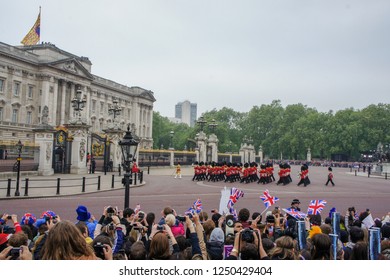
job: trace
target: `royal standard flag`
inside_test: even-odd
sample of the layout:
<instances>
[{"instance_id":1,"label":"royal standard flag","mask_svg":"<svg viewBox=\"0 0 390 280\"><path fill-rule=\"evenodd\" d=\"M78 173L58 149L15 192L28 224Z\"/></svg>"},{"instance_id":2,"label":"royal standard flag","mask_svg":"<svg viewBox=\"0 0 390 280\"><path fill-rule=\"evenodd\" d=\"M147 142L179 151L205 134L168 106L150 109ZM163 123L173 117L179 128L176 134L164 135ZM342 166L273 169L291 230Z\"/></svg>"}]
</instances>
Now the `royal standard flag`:
<instances>
[{"instance_id":1,"label":"royal standard flag","mask_svg":"<svg viewBox=\"0 0 390 280\"><path fill-rule=\"evenodd\" d=\"M33 45L37 44L40 40L40 12L34 25L21 42L24 45Z\"/></svg>"}]
</instances>

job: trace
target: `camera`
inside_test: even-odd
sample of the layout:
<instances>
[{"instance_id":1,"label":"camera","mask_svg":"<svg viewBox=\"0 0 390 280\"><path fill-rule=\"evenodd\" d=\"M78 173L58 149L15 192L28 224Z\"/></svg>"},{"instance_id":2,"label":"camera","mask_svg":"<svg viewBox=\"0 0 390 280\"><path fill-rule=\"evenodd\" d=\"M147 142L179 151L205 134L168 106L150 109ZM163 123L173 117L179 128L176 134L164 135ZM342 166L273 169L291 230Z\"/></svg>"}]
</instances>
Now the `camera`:
<instances>
[{"instance_id":1,"label":"camera","mask_svg":"<svg viewBox=\"0 0 390 280\"><path fill-rule=\"evenodd\" d=\"M104 246L101 242L97 242L93 247L94 247L95 255L100 258L104 260L105 259L104 254L104 249L103 251Z\"/></svg>"},{"instance_id":2,"label":"camera","mask_svg":"<svg viewBox=\"0 0 390 280\"><path fill-rule=\"evenodd\" d=\"M162 225L157 225L157 230L159 231L163 231L164 230L164 226Z\"/></svg>"},{"instance_id":3,"label":"camera","mask_svg":"<svg viewBox=\"0 0 390 280\"><path fill-rule=\"evenodd\" d=\"M107 227L109 231L111 231L115 230L115 225L112 223L108 224L108 227Z\"/></svg>"},{"instance_id":4,"label":"camera","mask_svg":"<svg viewBox=\"0 0 390 280\"><path fill-rule=\"evenodd\" d=\"M186 217L184 216L177 216L176 219L181 222L185 222L186 221Z\"/></svg>"},{"instance_id":5,"label":"camera","mask_svg":"<svg viewBox=\"0 0 390 280\"><path fill-rule=\"evenodd\" d=\"M249 243L253 243L254 239L253 232L253 230L249 228L246 229L241 232L241 237L243 242L244 241Z\"/></svg>"},{"instance_id":6,"label":"camera","mask_svg":"<svg viewBox=\"0 0 390 280\"><path fill-rule=\"evenodd\" d=\"M106 211L108 216L109 217L113 217L111 216L115 215L116 212L114 208L110 206L111 207L108 207Z\"/></svg>"},{"instance_id":7,"label":"camera","mask_svg":"<svg viewBox=\"0 0 390 280\"><path fill-rule=\"evenodd\" d=\"M13 216L9 215L8 214L7 219L12 219L12 217Z\"/></svg>"},{"instance_id":8,"label":"camera","mask_svg":"<svg viewBox=\"0 0 390 280\"><path fill-rule=\"evenodd\" d=\"M11 258L13 259L17 259L20 255L20 247L13 247L10 251L8 255L9 256L13 257Z\"/></svg>"},{"instance_id":9,"label":"camera","mask_svg":"<svg viewBox=\"0 0 390 280\"><path fill-rule=\"evenodd\" d=\"M145 213L141 211L138 213L138 220L141 221L144 219L145 215Z\"/></svg>"}]
</instances>

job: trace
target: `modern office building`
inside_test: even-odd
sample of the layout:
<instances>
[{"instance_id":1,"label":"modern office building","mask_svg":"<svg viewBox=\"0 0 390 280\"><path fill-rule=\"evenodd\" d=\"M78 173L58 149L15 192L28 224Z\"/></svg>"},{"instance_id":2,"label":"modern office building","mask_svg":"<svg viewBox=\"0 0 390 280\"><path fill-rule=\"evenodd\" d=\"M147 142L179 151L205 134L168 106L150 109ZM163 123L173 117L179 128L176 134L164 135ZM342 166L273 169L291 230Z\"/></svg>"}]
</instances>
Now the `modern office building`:
<instances>
[{"instance_id":1,"label":"modern office building","mask_svg":"<svg viewBox=\"0 0 390 280\"><path fill-rule=\"evenodd\" d=\"M175 118L180 119L182 123L185 123L191 127L194 127L196 122L197 116L197 104L195 103L191 103L190 101L186 100L187 101L180 102L175 105Z\"/></svg>"},{"instance_id":2,"label":"modern office building","mask_svg":"<svg viewBox=\"0 0 390 280\"><path fill-rule=\"evenodd\" d=\"M82 112L82 117L90 127L88 132L100 134L115 121L124 131L129 123L133 131L140 139L140 148L151 148L153 144L152 135L153 111L153 105L156 100L152 91L137 86L129 87L93 74L91 61L86 57L75 55L61 49L50 43L45 43L28 46L13 46L0 42L0 149L11 149L20 139L25 146L34 146L35 136L32 130L42 123L42 117L45 117L45 123L56 128L68 124L75 115L72 105L72 100L75 96L77 90L81 90L86 103ZM109 110L114 105L118 106L121 110L119 115L114 119ZM43 113L43 108L48 108L48 112Z\"/></svg>"}]
</instances>

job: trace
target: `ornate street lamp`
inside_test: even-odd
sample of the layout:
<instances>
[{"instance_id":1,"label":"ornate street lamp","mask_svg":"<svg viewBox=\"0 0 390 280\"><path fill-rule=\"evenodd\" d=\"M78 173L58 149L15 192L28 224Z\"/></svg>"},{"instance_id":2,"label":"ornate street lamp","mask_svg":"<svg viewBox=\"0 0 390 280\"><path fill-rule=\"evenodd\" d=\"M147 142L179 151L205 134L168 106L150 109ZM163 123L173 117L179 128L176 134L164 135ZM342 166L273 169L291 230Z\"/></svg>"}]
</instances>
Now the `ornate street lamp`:
<instances>
[{"instance_id":1,"label":"ornate street lamp","mask_svg":"<svg viewBox=\"0 0 390 280\"><path fill-rule=\"evenodd\" d=\"M78 87L76 91L75 97L72 100L72 106L77 116L77 120L81 122L81 112L84 108L87 101L86 102L85 95L82 99L82 92L80 87Z\"/></svg>"},{"instance_id":2,"label":"ornate street lamp","mask_svg":"<svg viewBox=\"0 0 390 280\"><path fill-rule=\"evenodd\" d=\"M203 131L203 129L204 125L207 123L206 119L205 121L203 116L202 116L198 119L197 124L201 125L200 126L200 130Z\"/></svg>"},{"instance_id":3,"label":"ornate street lamp","mask_svg":"<svg viewBox=\"0 0 390 280\"><path fill-rule=\"evenodd\" d=\"M20 180L20 173L21 157L21 153L23 145L20 140L19 140L16 146L18 152L17 165L17 176L16 185L15 196L20 196L19 186Z\"/></svg>"},{"instance_id":4,"label":"ornate street lamp","mask_svg":"<svg viewBox=\"0 0 390 280\"><path fill-rule=\"evenodd\" d=\"M218 125L215 120L216 119L212 119L211 124L210 122L209 126L211 133L213 133L214 135L215 131L215 130Z\"/></svg>"},{"instance_id":5,"label":"ornate street lamp","mask_svg":"<svg viewBox=\"0 0 390 280\"><path fill-rule=\"evenodd\" d=\"M120 140L118 144L120 145L122 152L122 166L125 171L124 178L122 179L122 183L125 187L125 194L124 209L129 207L130 191L130 186L132 183L132 179L131 164L136 154L139 142L137 139L135 139L130 131L130 125L128 125L126 133L122 140Z\"/></svg>"},{"instance_id":6,"label":"ornate street lamp","mask_svg":"<svg viewBox=\"0 0 390 280\"><path fill-rule=\"evenodd\" d=\"M113 106L112 104L108 110L108 114L113 115L114 122L115 120L117 115L118 116L119 116L122 110L118 105L118 100L115 98L113 98Z\"/></svg>"}]
</instances>

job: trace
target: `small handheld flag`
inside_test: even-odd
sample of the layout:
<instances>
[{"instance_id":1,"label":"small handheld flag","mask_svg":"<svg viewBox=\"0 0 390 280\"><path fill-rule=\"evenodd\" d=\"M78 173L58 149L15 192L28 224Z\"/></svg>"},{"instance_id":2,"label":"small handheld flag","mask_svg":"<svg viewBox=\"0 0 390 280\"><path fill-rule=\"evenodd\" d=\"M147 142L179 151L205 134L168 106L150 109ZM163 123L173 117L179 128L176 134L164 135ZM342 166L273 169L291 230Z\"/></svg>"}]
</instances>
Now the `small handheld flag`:
<instances>
[{"instance_id":1,"label":"small handheld flag","mask_svg":"<svg viewBox=\"0 0 390 280\"><path fill-rule=\"evenodd\" d=\"M228 207L229 209L233 207L236 202L237 202L239 198L244 196L244 192L240 190L237 188L233 187L231 190L229 199L228 203Z\"/></svg>"},{"instance_id":2,"label":"small handheld flag","mask_svg":"<svg viewBox=\"0 0 390 280\"><path fill-rule=\"evenodd\" d=\"M268 190L266 190L264 191L262 196L260 196L261 199L265 205L266 208L268 208L274 204L276 204L274 203L280 199L276 197L270 195Z\"/></svg>"},{"instance_id":3,"label":"small handheld flag","mask_svg":"<svg viewBox=\"0 0 390 280\"><path fill-rule=\"evenodd\" d=\"M308 216L304 213L296 210L297 209L291 208L282 208L282 210L296 219L306 218L304 217Z\"/></svg>"},{"instance_id":4,"label":"small handheld flag","mask_svg":"<svg viewBox=\"0 0 390 280\"><path fill-rule=\"evenodd\" d=\"M316 215L321 213L327 203L325 200L311 200L309 205L308 208L307 214L310 215Z\"/></svg>"}]
</instances>

